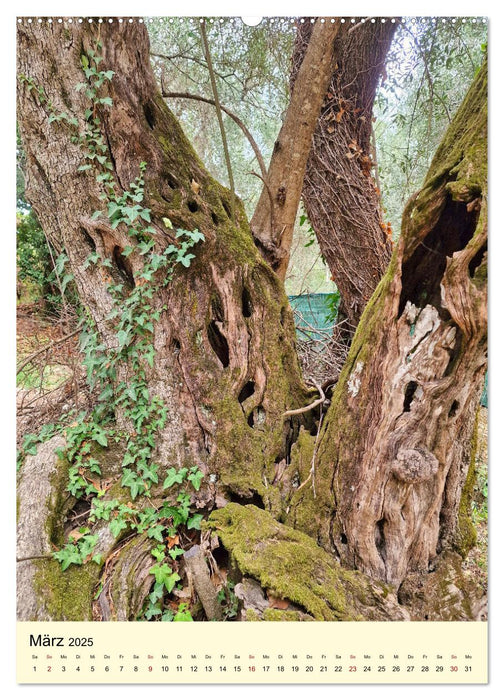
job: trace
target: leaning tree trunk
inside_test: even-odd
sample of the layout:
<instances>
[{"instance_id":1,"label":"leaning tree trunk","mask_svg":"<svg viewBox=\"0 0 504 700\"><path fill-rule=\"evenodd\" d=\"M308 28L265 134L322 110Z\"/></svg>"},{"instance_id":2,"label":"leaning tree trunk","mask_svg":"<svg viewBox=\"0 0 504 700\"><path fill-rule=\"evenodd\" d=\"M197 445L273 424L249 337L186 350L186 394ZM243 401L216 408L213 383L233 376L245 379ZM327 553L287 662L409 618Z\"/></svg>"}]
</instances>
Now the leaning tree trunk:
<instances>
[{"instance_id":1,"label":"leaning tree trunk","mask_svg":"<svg viewBox=\"0 0 504 700\"><path fill-rule=\"evenodd\" d=\"M276 516L281 515L281 481L277 479L279 465L288 465L291 446L303 424L310 428L310 414L285 418L284 411L308 404L312 397L303 384L296 355L293 318L282 285L256 249L241 205L237 207L237 225L230 220L230 192L210 177L163 100L150 68L147 32L142 24L23 24L18 25L19 102L19 124L27 161L27 195L47 235L65 250L78 292L105 354L127 346L130 339L117 329L117 305L149 281L144 277L140 243L125 223L115 226L102 197L113 190L116 201L129 191L145 167L144 198L138 206L149 210L149 234L142 242L161 255L167 246L179 246L174 229L200 230L206 238L193 249L194 256L188 269L179 264L168 284L164 284L162 267L154 276L156 291L142 318L148 343L152 339L156 359L139 363L148 393L165 407L165 425L159 429L152 460L160 465L159 484L170 466L197 465L207 477L195 505L211 508L230 499L264 504ZM32 462L21 474L20 521L21 616L73 617L73 606L64 610L40 604L40 591L51 598L51 592L86 588L88 601L77 615L90 618L92 589L100 572L81 580L74 567L61 574L55 562L30 557L50 554L53 546L61 546L68 513L86 509L64 492L66 463ZM108 572L107 589L114 592L97 617L125 619L137 615L141 602L130 591L148 589L153 577L147 573L153 560L142 537L119 548L106 537L101 541ZM102 487L128 501L129 491L120 487L124 442L102 461ZM82 167L93 142L80 136L97 124L106 152L97 150L92 167ZM121 405L115 407L115 418L128 445L136 437ZM124 361L110 381L114 393L131 378L131 367ZM91 100L87 78L94 66L98 72L110 72ZM48 493L52 484L57 493L40 501L28 486L35 473ZM31 536L43 527L42 551L33 552ZM98 156L111 164L108 172L100 169ZM132 576L129 592L122 589L129 571ZM152 498L162 498L161 490L153 485ZM102 264L89 264L90 256L99 256ZM92 52L100 53L103 60L95 65ZM107 191L103 184L107 172L111 177Z\"/></svg>"},{"instance_id":2,"label":"leaning tree trunk","mask_svg":"<svg viewBox=\"0 0 504 700\"><path fill-rule=\"evenodd\" d=\"M379 192L371 172L376 165L371 158L372 111L377 87L384 70L385 59L397 24L387 21L352 25L348 22L343 24L335 43L336 68L332 76L317 123L303 183L302 199L322 252L341 295L341 315L347 318L351 327L355 328L367 302L373 293L389 262L392 242L382 218ZM293 58L293 71L291 80L295 80L312 33L312 23L299 23Z\"/></svg>"},{"instance_id":3,"label":"leaning tree trunk","mask_svg":"<svg viewBox=\"0 0 504 700\"><path fill-rule=\"evenodd\" d=\"M291 99L280 131L275 142L266 180L250 224L255 241L263 255L281 279L285 279L307 161L317 120L334 67L334 41L339 31L339 22L317 18L312 25L291 91Z\"/></svg>"},{"instance_id":4,"label":"leaning tree trunk","mask_svg":"<svg viewBox=\"0 0 504 700\"><path fill-rule=\"evenodd\" d=\"M481 393L487 362L487 269L486 100L487 68L484 64L436 154L422 189L408 203L403 218L402 233L387 272L364 311L334 395L318 444L313 473L313 492L307 488L292 501L289 517L292 523L302 524L346 565L398 585L410 572L427 570L439 552L452 545L464 550L461 496L468 470L468 432L472 429L475 406Z\"/></svg>"}]
</instances>

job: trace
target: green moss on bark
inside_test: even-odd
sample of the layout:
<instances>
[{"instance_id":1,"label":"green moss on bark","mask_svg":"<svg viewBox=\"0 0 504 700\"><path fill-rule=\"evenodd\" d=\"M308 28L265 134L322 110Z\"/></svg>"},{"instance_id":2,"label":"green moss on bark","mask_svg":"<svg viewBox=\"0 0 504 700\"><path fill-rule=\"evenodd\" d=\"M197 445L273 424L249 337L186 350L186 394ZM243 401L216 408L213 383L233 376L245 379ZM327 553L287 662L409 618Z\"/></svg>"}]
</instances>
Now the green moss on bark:
<instances>
[{"instance_id":1,"label":"green moss on bark","mask_svg":"<svg viewBox=\"0 0 504 700\"><path fill-rule=\"evenodd\" d=\"M454 546L456 551L465 559L470 551L477 543L477 532L472 519L472 500L477 477L476 462L476 458L478 450L478 427L479 423L480 409L478 408L476 415L471 442L471 449L469 467L465 483L462 492L459 509L457 528L454 539Z\"/></svg>"},{"instance_id":2,"label":"green moss on bark","mask_svg":"<svg viewBox=\"0 0 504 700\"><path fill-rule=\"evenodd\" d=\"M275 596L290 600L304 609L317 620L334 620L394 619L394 604L385 612L384 607L391 589L382 586L377 587L364 575L356 571L345 570L309 536L279 523L267 512L251 505L243 506L232 503L210 515L206 528L215 531L225 548L230 552L234 566L243 574L247 574L258 580L263 588L271 590Z\"/></svg>"},{"instance_id":3,"label":"green moss on bark","mask_svg":"<svg viewBox=\"0 0 504 700\"><path fill-rule=\"evenodd\" d=\"M99 580L100 566L92 561L83 566L71 566L63 572L60 565L57 561L51 561L43 560L37 564L37 572L34 578L34 589L41 605L46 609L50 619L61 621L83 621L92 620L92 609L93 591Z\"/></svg>"}]
</instances>

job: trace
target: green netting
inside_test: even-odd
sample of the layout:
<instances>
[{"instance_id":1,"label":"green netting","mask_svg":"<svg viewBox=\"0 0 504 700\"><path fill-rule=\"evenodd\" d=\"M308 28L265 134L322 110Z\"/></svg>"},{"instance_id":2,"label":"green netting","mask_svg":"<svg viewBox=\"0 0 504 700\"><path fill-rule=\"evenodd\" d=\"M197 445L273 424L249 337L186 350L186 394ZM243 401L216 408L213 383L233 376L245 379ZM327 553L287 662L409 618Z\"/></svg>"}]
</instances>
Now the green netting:
<instances>
[{"instance_id":1,"label":"green netting","mask_svg":"<svg viewBox=\"0 0 504 700\"><path fill-rule=\"evenodd\" d=\"M315 294L293 295L289 296L289 300L294 313L295 323L298 336L301 339L312 339L317 340L323 337L321 333L317 333L317 331L323 331L330 334L334 322L329 318L330 314L330 304L335 294L323 293Z\"/></svg>"}]
</instances>

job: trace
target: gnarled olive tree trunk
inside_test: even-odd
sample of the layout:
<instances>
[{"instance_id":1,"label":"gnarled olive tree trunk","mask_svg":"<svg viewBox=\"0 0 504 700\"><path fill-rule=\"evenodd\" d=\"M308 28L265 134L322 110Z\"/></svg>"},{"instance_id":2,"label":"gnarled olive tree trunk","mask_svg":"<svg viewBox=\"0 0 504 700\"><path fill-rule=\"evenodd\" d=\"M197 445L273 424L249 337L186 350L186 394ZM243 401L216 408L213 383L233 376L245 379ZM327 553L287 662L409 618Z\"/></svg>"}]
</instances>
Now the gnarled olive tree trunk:
<instances>
[{"instance_id":1,"label":"gnarled olive tree trunk","mask_svg":"<svg viewBox=\"0 0 504 700\"><path fill-rule=\"evenodd\" d=\"M397 585L412 571L426 571L440 552L451 544L463 550L464 513L460 512L461 495L470 465L468 442L487 364L487 268L486 101L487 67L483 66L441 143L421 191L412 197L403 216L402 234L387 271L364 312L334 394L318 447L314 480L316 503L308 489L290 509L291 522L315 523L309 531L346 565Z\"/></svg>"},{"instance_id":2,"label":"gnarled olive tree trunk","mask_svg":"<svg viewBox=\"0 0 504 700\"><path fill-rule=\"evenodd\" d=\"M85 145L79 135L85 132L91 118L98 118L112 168L112 182L117 198L129 189L140 173L140 163L146 163L144 207L149 208L155 251L162 252L168 244L178 246L172 231L177 228L193 231L198 228L206 238L191 251L195 255L188 270L179 264L170 283L164 287L158 278L159 290L146 313L152 317L155 358L152 367L143 366L151 397L159 397L166 408L166 423L157 436L155 460L164 470L172 466L197 464L207 477L197 504L210 508L227 498L263 503L278 516L281 510L280 484L274 482L278 463L285 463L301 423L309 424L309 417L284 418L284 411L310 403L311 397L301 378L295 350L294 329L288 301L280 281L256 250L242 207L237 207L237 226L230 219L230 192L210 177L163 100L150 68L147 30L140 23L91 25L71 24L18 25L18 119L27 161L27 195L47 235L65 249L81 300L91 316L102 344L111 351L118 343L117 321L112 317L115 302L109 290L111 280L122 284L124 300L141 283L142 257L138 251L123 255L132 242L124 223L114 228L107 217L96 168L83 169ZM84 80L83 67L89 67L90 50L96 53L98 37L101 43L99 71L114 71L112 79L103 83L93 105L85 89L75 90ZM54 501L61 509L52 517L46 546L61 546L65 517L77 504L67 495ZM109 466L102 464L102 481L116 484L120 498L129 498L127 489L119 489L121 454ZM135 558L124 547L109 567L124 579L121 557ZM137 614L138 606L129 602L116 605L123 617ZM148 567L142 566L132 588L142 588ZM108 265L89 265L88 257L96 251ZM29 556L29 531L21 545L23 556ZM128 369L123 367L115 383L128 380ZM42 515L31 529L46 526ZM58 566L42 560L38 568ZM139 541L140 558L144 556L145 544ZM120 406L116 411L116 421L122 422ZM110 542L103 555L111 556ZM37 506L26 500L24 508ZM65 489L60 478L57 488Z\"/></svg>"},{"instance_id":3,"label":"gnarled olive tree trunk","mask_svg":"<svg viewBox=\"0 0 504 700\"><path fill-rule=\"evenodd\" d=\"M341 295L341 315L347 318L352 328L356 327L366 304L381 278L390 259L391 239L386 232L380 205L380 195L371 171L377 165L371 161L371 144L373 105L376 92L396 25L389 21L354 25L347 21L342 25L335 42L335 56L336 66L327 89L314 134L303 183L302 199L322 252ZM312 34L312 23L298 23L291 81L295 80Z\"/></svg>"}]
</instances>

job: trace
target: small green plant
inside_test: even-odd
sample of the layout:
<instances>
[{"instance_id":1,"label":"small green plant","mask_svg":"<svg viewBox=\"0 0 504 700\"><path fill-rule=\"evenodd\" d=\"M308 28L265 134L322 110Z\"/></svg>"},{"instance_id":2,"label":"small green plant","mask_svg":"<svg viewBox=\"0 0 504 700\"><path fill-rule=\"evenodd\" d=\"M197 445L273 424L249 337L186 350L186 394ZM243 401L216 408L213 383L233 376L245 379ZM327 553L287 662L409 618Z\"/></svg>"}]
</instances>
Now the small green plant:
<instances>
[{"instance_id":1,"label":"small green plant","mask_svg":"<svg viewBox=\"0 0 504 700\"><path fill-rule=\"evenodd\" d=\"M71 534L64 548L59 551L53 553L53 557L61 563L61 567L64 572L71 564L82 565L88 561L92 561L99 564L101 563L101 555L97 554L93 554L93 552L98 540L98 535L91 535L89 528L83 527L79 529L78 534Z\"/></svg>"},{"instance_id":2,"label":"small green plant","mask_svg":"<svg viewBox=\"0 0 504 700\"><path fill-rule=\"evenodd\" d=\"M224 620L231 620L237 617L239 605L239 600L234 592L234 588L235 584L231 582L226 582L226 585L218 592L218 600L222 607Z\"/></svg>"},{"instance_id":3,"label":"small green plant","mask_svg":"<svg viewBox=\"0 0 504 700\"><path fill-rule=\"evenodd\" d=\"M341 295L338 289L334 293L327 294L326 306L327 304L327 314L325 318L325 323L334 323L338 317L338 313L341 300Z\"/></svg>"}]
</instances>

